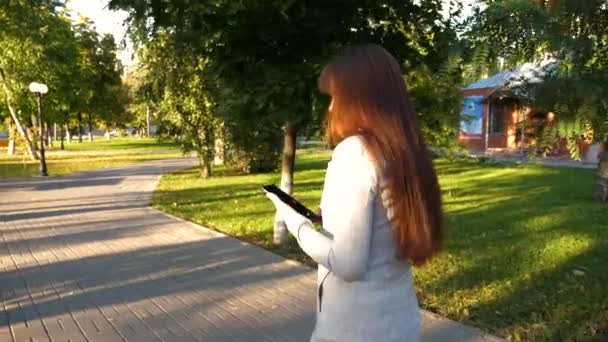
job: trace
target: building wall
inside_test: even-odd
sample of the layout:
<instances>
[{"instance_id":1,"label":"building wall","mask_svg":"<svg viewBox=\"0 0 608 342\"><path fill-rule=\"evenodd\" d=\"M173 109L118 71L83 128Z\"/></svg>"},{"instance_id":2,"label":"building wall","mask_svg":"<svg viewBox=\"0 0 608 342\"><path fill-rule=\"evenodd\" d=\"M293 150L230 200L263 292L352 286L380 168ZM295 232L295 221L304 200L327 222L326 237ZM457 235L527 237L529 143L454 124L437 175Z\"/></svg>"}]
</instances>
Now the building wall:
<instances>
[{"instance_id":1,"label":"building wall","mask_svg":"<svg viewBox=\"0 0 608 342\"><path fill-rule=\"evenodd\" d=\"M460 134L459 140L468 150L473 151L483 151L485 148L485 141L480 137L471 137L464 135Z\"/></svg>"},{"instance_id":2,"label":"building wall","mask_svg":"<svg viewBox=\"0 0 608 342\"><path fill-rule=\"evenodd\" d=\"M460 132L459 141L466 146L466 148L472 151L483 151L485 148L485 144L484 135L486 122L487 110L487 104L484 104L483 108L482 129L482 135L467 135ZM488 96L493 89L489 88L484 89L476 89L470 90L466 89L462 91L464 96Z\"/></svg>"},{"instance_id":3,"label":"building wall","mask_svg":"<svg viewBox=\"0 0 608 342\"><path fill-rule=\"evenodd\" d=\"M458 140L467 148L471 151L484 151L486 146L486 131L488 125L490 101L501 95L492 88L485 88L483 89L463 90L463 96L481 96L490 97L489 101L486 101L483 106L482 131L482 135L466 135L461 133ZM493 149L518 150L521 142L517 141L520 132L516 125L519 120L519 105L516 104L511 112L504 116L504 134L488 134L488 148ZM555 149L552 155L557 156L568 156L569 152L567 146L566 140L564 138ZM585 158L590 148L590 145L580 140L579 146L581 157ZM527 137L532 132L526 132Z\"/></svg>"},{"instance_id":4,"label":"building wall","mask_svg":"<svg viewBox=\"0 0 608 342\"><path fill-rule=\"evenodd\" d=\"M499 134L489 134L489 148L493 148L514 149L518 147L517 136L518 134L516 124L519 120L520 112L519 114L520 107L517 101L513 100L507 100L509 111L504 114L503 118L503 133ZM484 115L489 118L489 105L488 110ZM493 99L492 101L497 101Z\"/></svg>"},{"instance_id":5,"label":"building wall","mask_svg":"<svg viewBox=\"0 0 608 342\"><path fill-rule=\"evenodd\" d=\"M504 132L500 134L488 134L488 148L512 149L517 148L517 144L516 140L517 132L515 125L518 120L518 107L515 105L512 112L508 115L504 115L503 122ZM486 146L486 130L488 127L489 111L491 99L483 104L482 135L470 135L460 134L459 139L470 151L484 151ZM482 89L466 90L462 91L464 96L488 96L495 90L490 88Z\"/></svg>"},{"instance_id":6,"label":"building wall","mask_svg":"<svg viewBox=\"0 0 608 342\"><path fill-rule=\"evenodd\" d=\"M505 120L505 128L506 138L504 143L507 148L513 149L518 147L517 137L518 133L518 128L516 127L516 123L519 122L520 116L519 109L519 105L515 105L510 115L506 115Z\"/></svg>"}]
</instances>

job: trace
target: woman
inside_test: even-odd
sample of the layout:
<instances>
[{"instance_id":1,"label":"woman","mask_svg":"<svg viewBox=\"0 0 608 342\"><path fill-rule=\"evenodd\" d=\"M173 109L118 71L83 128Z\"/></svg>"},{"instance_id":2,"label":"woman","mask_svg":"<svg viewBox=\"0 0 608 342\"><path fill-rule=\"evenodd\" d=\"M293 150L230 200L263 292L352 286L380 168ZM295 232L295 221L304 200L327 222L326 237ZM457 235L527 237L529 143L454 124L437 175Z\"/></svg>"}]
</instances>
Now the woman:
<instances>
[{"instance_id":1,"label":"woman","mask_svg":"<svg viewBox=\"0 0 608 342\"><path fill-rule=\"evenodd\" d=\"M386 50L376 45L361 45L348 50L325 67L319 80L319 88L332 97L327 120L327 133L332 146L336 146L327 170L321 204L323 228L319 233L311 222L284 204L273 193L268 195L303 250L319 264L318 273L317 320L311 341L414 341L420 337L420 317L418 304L413 285L411 265L420 265L429 259L440 248L443 227L439 185L429 154L418 125L415 112L409 100L399 64Z\"/></svg>"}]
</instances>

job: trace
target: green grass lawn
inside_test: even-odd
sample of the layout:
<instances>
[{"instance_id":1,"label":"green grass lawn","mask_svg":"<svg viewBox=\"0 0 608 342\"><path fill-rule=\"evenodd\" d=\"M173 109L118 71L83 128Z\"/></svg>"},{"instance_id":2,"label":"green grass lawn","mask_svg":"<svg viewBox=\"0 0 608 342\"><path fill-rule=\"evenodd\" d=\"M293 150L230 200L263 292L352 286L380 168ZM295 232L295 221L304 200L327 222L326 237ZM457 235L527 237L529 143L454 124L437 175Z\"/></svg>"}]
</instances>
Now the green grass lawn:
<instances>
[{"instance_id":1,"label":"green grass lawn","mask_svg":"<svg viewBox=\"0 0 608 342\"><path fill-rule=\"evenodd\" d=\"M177 157L182 155L176 146L171 143L159 142L155 139L121 138L113 138L112 140L98 139L92 142L84 141L80 144L76 141L65 145L65 151L60 151L58 142L54 142L54 148L49 149L46 154L48 172L51 176L102 168L119 166L131 163ZM0 153L0 177L27 177L39 175L39 162L30 160L23 155L11 156L6 156L6 148L1 148Z\"/></svg>"},{"instance_id":2,"label":"green grass lawn","mask_svg":"<svg viewBox=\"0 0 608 342\"><path fill-rule=\"evenodd\" d=\"M120 137L109 140L98 138L91 143L84 139L82 144L74 140L71 144L65 144L66 151L93 151L97 152L104 151L121 151L133 153L150 152L159 152L163 153L170 152L178 152L178 147L172 141L159 141L155 138L142 138ZM55 149L59 149L59 143L55 142Z\"/></svg>"},{"instance_id":3,"label":"green grass lawn","mask_svg":"<svg viewBox=\"0 0 608 342\"><path fill-rule=\"evenodd\" d=\"M590 201L594 170L506 165L486 165L468 161L454 162L439 160L436 165L442 187L449 230L445 251L424 267L415 269L415 280L421 304L424 308L459 321L474 325L514 340L575 340L608 339L608 207ZM271 245L272 235L273 207L260 190L261 185L278 182L280 175L239 175L227 168L221 168L211 180L201 180L195 170L185 170L164 176L154 196L154 204L157 208L262 246L292 258L307 261L292 239L286 248L276 249ZM328 153L299 153L295 178L295 195L312 208L318 207Z\"/></svg>"}]
</instances>

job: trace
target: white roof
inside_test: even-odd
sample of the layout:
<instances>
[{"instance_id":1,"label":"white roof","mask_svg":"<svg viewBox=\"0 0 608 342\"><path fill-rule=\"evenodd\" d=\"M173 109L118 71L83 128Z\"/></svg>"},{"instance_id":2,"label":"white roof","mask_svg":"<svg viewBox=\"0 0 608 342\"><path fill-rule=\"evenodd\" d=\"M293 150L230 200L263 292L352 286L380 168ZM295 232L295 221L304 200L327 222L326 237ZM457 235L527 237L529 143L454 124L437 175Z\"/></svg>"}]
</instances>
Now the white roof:
<instances>
[{"instance_id":1,"label":"white roof","mask_svg":"<svg viewBox=\"0 0 608 342\"><path fill-rule=\"evenodd\" d=\"M538 83L542 82L542 78L558 64L554 59L545 59L537 62L527 63L508 71L504 71L491 76L489 78L477 81L464 88L468 90L490 88L500 88L505 87L509 88L521 85L525 82L530 83Z\"/></svg>"}]
</instances>

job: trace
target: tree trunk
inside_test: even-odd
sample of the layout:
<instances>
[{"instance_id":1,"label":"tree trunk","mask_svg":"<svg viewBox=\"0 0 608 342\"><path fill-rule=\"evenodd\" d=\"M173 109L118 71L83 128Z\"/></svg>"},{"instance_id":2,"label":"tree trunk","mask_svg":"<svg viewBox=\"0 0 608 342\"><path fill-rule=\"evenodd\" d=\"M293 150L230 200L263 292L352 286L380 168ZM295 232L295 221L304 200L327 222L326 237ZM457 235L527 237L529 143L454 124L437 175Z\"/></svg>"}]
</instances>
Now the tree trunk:
<instances>
[{"instance_id":1,"label":"tree trunk","mask_svg":"<svg viewBox=\"0 0 608 342\"><path fill-rule=\"evenodd\" d=\"M106 129L104 135L106 139L107 140L111 140L111 136L110 131Z\"/></svg>"},{"instance_id":2,"label":"tree trunk","mask_svg":"<svg viewBox=\"0 0 608 342\"><path fill-rule=\"evenodd\" d=\"M198 153L199 159L200 174L201 178L206 179L210 177L211 175L211 164L209 160L205 157L203 152L199 151Z\"/></svg>"},{"instance_id":3,"label":"tree trunk","mask_svg":"<svg viewBox=\"0 0 608 342\"><path fill-rule=\"evenodd\" d=\"M225 148L225 142L224 138L223 127L220 127L216 136L214 144L214 164L217 165L223 165L225 162L226 153Z\"/></svg>"},{"instance_id":4,"label":"tree trunk","mask_svg":"<svg viewBox=\"0 0 608 342\"><path fill-rule=\"evenodd\" d=\"M214 133L213 128L203 125L204 126L195 130L198 139L197 144L197 154L199 159L199 163L200 173L201 178L206 179L211 176L211 163L213 159L214 155Z\"/></svg>"},{"instance_id":5,"label":"tree trunk","mask_svg":"<svg viewBox=\"0 0 608 342\"><path fill-rule=\"evenodd\" d=\"M71 144L72 140L71 132L70 131L69 126L67 123L65 126L65 134L66 142L67 144Z\"/></svg>"},{"instance_id":6,"label":"tree trunk","mask_svg":"<svg viewBox=\"0 0 608 342\"><path fill-rule=\"evenodd\" d=\"M6 83L5 75L3 69L0 68L0 83L2 83L8 109L11 116L19 134L22 136L25 146L26 150L28 154L32 160L36 160L39 158L38 155L34 149L32 142L29 138L14 109L11 104L12 100L12 95Z\"/></svg>"},{"instance_id":7,"label":"tree trunk","mask_svg":"<svg viewBox=\"0 0 608 342\"><path fill-rule=\"evenodd\" d=\"M547 6L547 10L548 14L552 16L556 16L560 10L561 0L548 0Z\"/></svg>"},{"instance_id":8,"label":"tree trunk","mask_svg":"<svg viewBox=\"0 0 608 342\"><path fill-rule=\"evenodd\" d=\"M15 128L13 125L12 121L9 121L9 141L7 151L7 155L11 156L15 154Z\"/></svg>"},{"instance_id":9,"label":"tree trunk","mask_svg":"<svg viewBox=\"0 0 608 342\"><path fill-rule=\"evenodd\" d=\"M544 9L545 5L544 7L545 0L533 0L533 1L536 5L536 6L540 7Z\"/></svg>"},{"instance_id":10,"label":"tree trunk","mask_svg":"<svg viewBox=\"0 0 608 342\"><path fill-rule=\"evenodd\" d=\"M46 144L45 146L49 147L53 147L53 136L50 127L49 122L45 123L45 138Z\"/></svg>"},{"instance_id":11,"label":"tree trunk","mask_svg":"<svg viewBox=\"0 0 608 342\"><path fill-rule=\"evenodd\" d=\"M594 196L595 200L605 203L608 202L608 141L604 143L604 150L598 166L598 170L595 181L594 186Z\"/></svg>"},{"instance_id":12,"label":"tree trunk","mask_svg":"<svg viewBox=\"0 0 608 342\"><path fill-rule=\"evenodd\" d=\"M40 132L38 132L38 121L35 116L32 115L30 118L29 126L27 129L27 133L32 144L33 150L36 153L40 153L38 152L39 148L39 143L40 139L38 139L39 137Z\"/></svg>"},{"instance_id":13,"label":"tree trunk","mask_svg":"<svg viewBox=\"0 0 608 342\"><path fill-rule=\"evenodd\" d=\"M16 151L15 144L15 140L11 137L9 140L7 150L7 155L12 156L14 155Z\"/></svg>"},{"instance_id":14,"label":"tree trunk","mask_svg":"<svg viewBox=\"0 0 608 342\"><path fill-rule=\"evenodd\" d=\"M90 112L88 115L88 141L91 142L93 141L92 120L92 115Z\"/></svg>"},{"instance_id":15,"label":"tree trunk","mask_svg":"<svg viewBox=\"0 0 608 342\"><path fill-rule=\"evenodd\" d=\"M60 125L60 133L59 131L60 137L60 148L61 150L65 150L64 141L64 125Z\"/></svg>"},{"instance_id":16,"label":"tree trunk","mask_svg":"<svg viewBox=\"0 0 608 342\"><path fill-rule=\"evenodd\" d=\"M57 135L58 137L57 131L58 127L57 123L53 123L53 136L52 140L55 141L57 140Z\"/></svg>"},{"instance_id":17,"label":"tree trunk","mask_svg":"<svg viewBox=\"0 0 608 342\"><path fill-rule=\"evenodd\" d=\"M77 116L78 124L78 128L77 130L79 143L82 143L82 113L80 112L78 112Z\"/></svg>"},{"instance_id":18,"label":"tree trunk","mask_svg":"<svg viewBox=\"0 0 608 342\"><path fill-rule=\"evenodd\" d=\"M146 137L150 138L150 114L149 105L146 105Z\"/></svg>"},{"instance_id":19,"label":"tree trunk","mask_svg":"<svg viewBox=\"0 0 608 342\"><path fill-rule=\"evenodd\" d=\"M285 192L292 195L293 189L293 178L296 149L296 140L297 132L295 128L292 124L287 124L284 130L284 140L281 175L281 181L280 188ZM281 220L277 213L275 216L273 242L277 245L283 245L287 242L288 232L284 221Z\"/></svg>"}]
</instances>

